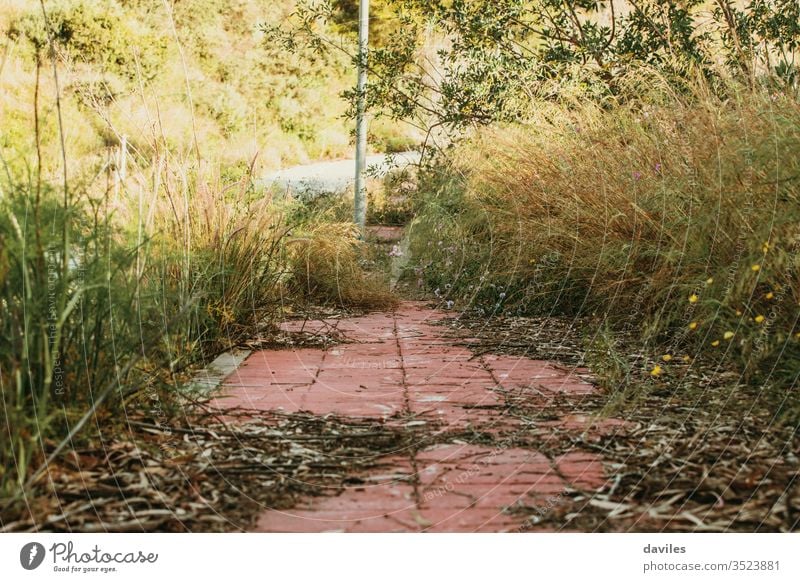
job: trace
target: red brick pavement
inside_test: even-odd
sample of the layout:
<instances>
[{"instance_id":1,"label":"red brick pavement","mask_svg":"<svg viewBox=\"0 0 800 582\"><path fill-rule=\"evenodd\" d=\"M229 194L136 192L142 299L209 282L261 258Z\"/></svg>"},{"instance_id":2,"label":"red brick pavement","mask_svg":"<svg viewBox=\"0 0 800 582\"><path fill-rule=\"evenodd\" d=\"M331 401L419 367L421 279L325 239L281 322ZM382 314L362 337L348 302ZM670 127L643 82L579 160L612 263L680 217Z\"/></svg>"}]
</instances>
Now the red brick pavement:
<instances>
[{"instance_id":1,"label":"red brick pavement","mask_svg":"<svg viewBox=\"0 0 800 582\"><path fill-rule=\"evenodd\" d=\"M325 349L268 350L253 353L224 383L224 394L218 401L220 407L239 406L263 410L304 411L355 417L380 418L388 422L426 421L452 429L479 428L484 432L518 427L519 420L505 416L496 388L533 390L537 395L588 394L595 388L575 374L548 362L516 357L489 355L477 358L466 348L455 347L432 322L445 316L416 303L405 303L396 311L315 324L321 327L333 324L352 342ZM455 442L414 451L403 451L384 460L384 472L367 476L364 484L347 489L336 497L314 498L291 510L265 510L258 518L256 530L266 532L408 532L415 531L491 532L524 530L523 519L503 510L516 503L547 508L558 503L566 488L595 489L606 483L601 458L585 452L573 452L551 459L538 452L518 448L484 447ZM572 417L551 422L563 429L590 426L590 419ZM300 323L290 322L286 329L297 329Z\"/></svg>"}]
</instances>

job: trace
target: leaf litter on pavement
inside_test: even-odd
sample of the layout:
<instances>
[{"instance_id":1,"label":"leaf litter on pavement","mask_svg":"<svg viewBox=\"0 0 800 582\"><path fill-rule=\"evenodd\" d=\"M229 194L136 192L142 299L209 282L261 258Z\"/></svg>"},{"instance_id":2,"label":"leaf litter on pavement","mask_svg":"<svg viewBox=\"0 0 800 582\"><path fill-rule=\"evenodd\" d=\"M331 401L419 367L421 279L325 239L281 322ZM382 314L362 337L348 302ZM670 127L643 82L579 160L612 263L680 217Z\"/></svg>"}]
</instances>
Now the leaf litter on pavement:
<instances>
[{"instance_id":1,"label":"leaf litter on pavement","mask_svg":"<svg viewBox=\"0 0 800 582\"><path fill-rule=\"evenodd\" d=\"M496 387L503 412L517 424L456 430L408 417L387 422L302 413L286 414L276 411L226 410L223 417L200 401L187 401L184 420L163 424L144 417L126 419L126 434L102 434L60 458L36 485L37 494L12 507L0 508L0 531L247 531L262 508L288 509L309 498L335 495L381 471L383 460L399 451L441 443L475 444L537 450L551 459L576 450L600 455L609 479L598 491L570 487L544 508L520 501L504 510L523 519L521 531L763 531L794 531L800 519L800 441L795 427L777 423L766 408L751 405L758 395L737 384L734 376L700 367L685 376L703 386L701 400L691 386L661 383L639 394L634 405L614 407L611 390L576 396L543 393L534 387ZM467 346L476 354L504 354L551 360L577 372L586 364L586 342L575 322L556 318L537 319L504 317L472 319L463 316L442 321L454 344ZM325 347L344 340L330 322L308 333L288 333L270 340L270 347ZM638 362L643 356L634 352L629 356Z\"/></svg>"},{"instance_id":2,"label":"leaf litter on pavement","mask_svg":"<svg viewBox=\"0 0 800 582\"><path fill-rule=\"evenodd\" d=\"M517 446L531 447L552 457L572 447L594 452L602 456L609 481L600 491L571 491L544 514L537 508L514 507L515 511L531 515L532 524L573 531L796 531L800 525L800 439L797 426L778 420L770 406L759 402L759 389L740 384L737 375L714 364L700 361L684 366L681 374L654 382L644 372L630 381L642 385L629 402L619 402L612 386L593 394L575 397L542 395L529 388L503 392L509 413L525 421L513 438ZM445 321L449 335L478 354L490 353L553 360L576 372L586 365L588 342L582 331L589 328L576 319L510 317L474 318L464 315ZM576 422L553 426L553 419L583 419L587 428L612 416L624 421L610 430L581 430ZM646 355L628 347L629 369L650 370Z\"/></svg>"}]
</instances>

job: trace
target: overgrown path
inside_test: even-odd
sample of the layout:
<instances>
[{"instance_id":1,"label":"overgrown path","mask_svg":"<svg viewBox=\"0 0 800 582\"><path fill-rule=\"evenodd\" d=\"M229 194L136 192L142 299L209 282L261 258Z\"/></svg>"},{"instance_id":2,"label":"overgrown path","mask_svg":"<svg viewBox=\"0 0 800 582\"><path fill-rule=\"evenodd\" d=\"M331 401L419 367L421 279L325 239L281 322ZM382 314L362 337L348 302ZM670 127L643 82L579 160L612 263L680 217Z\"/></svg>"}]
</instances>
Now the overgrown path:
<instances>
[{"instance_id":1,"label":"overgrown path","mask_svg":"<svg viewBox=\"0 0 800 582\"><path fill-rule=\"evenodd\" d=\"M591 440L591 433L607 432L623 423L609 419L597 424L585 418L573 416L538 418L534 428L529 417L516 414L508 401L523 398L530 404L560 398L584 399L597 389L585 379L586 369L569 370L553 363L520 357L490 355L476 356L467 347L457 346L439 322L445 315L418 303L404 302L394 311L341 319L288 322L286 331L338 333L342 341L326 348L306 348L256 351L227 379L215 406L292 414L300 412L353 420L369 419L394 430L413 432L414 436L390 451L382 450L379 464L365 474L351 474L339 487L322 495L302 499L291 508L263 507L255 522L255 530L269 532L523 531L536 528L546 515L563 504L608 485L601 458L578 444ZM520 439L519 434L530 434L539 428L540 446L531 446L531 440ZM336 459L330 464L340 469L344 460ZM575 431L584 435L573 446ZM547 528L560 528L551 521Z\"/></svg>"}]
</instances>

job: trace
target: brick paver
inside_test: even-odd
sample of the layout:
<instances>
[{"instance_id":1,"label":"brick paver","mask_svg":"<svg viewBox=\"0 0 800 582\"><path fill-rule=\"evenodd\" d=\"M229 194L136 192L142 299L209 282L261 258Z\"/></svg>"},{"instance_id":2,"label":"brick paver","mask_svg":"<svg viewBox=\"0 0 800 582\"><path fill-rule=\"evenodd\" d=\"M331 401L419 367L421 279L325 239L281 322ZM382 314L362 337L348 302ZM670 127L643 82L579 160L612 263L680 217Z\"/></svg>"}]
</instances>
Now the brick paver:
<instances>
[{"instance_id":1,"label":"brick paver","mask_svg":"<svg viewBox=\"0 0 800 582\"><path fill-rule=\"evenodd\" d=\"M519 428L519 419L508 417L499 388L553 397L559 394L581 395L591 393L595 387L581 378L588 370L568 371L552 363L516 357L490 355L476 357L466 348L454 346L433 323L446 315L409 301L392 313L379 313L328 322L289 322L285 328L309 330L334 325L350 341L325 349L267 350L253 353L224 383L224 390L217 402L220 407L239 406L261 410L306 411L322 415L330 413L361 418L378 418L388 423L429 425L439 431L472 429L498 433ZM468 445L456 439L452 442L400 452L383 460L383 469L334 497L314 498L290 510L267 509L259 516L255 530L266 532L388 532L435 531L472 532L529 531L522 518L507 510L516 504L551 507L567 489L596 489L606 482L600 457L583 451L569 452L554 459L536 451L512 447ZM556 429L607 430L614 422L597 423L588 418L574 417L546 421Z\"/></svg>"}]
</instances>

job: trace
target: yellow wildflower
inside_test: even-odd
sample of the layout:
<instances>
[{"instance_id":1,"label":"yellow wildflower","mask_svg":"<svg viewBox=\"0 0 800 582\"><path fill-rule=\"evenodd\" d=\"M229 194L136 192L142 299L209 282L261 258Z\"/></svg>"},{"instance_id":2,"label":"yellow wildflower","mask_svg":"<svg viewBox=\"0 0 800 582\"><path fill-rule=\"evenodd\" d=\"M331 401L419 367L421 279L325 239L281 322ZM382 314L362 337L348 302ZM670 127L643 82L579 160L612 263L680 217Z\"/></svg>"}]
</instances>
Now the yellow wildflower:
<instances>
[{"instance_id":1,"label":"yellow wildflower","mask_svg":"<svg viewBox=\"0 0 800 582\"><path fill-rule=\"evenodd\" d=\"M650 374L651 376L656 377L660 376L663 372L661 367L659 365L655 365L651 371Z\"/></svg>"},{"instance_id":2,"label":"yellow wildflower","mask_svg":"<svg viewBox=\"0 0 800 582\"><path fill-rule=\"evenodd\" d=\"M714 280L713 277L706 279L706 284L709 285L713 284Z\"/></svg>"},{"instance_id":3,"label":"yellow wildflower","mask_svg":"<svg viewBox=\"0 0 800 582\"><path fill-rule=\"evenodd\" d=\"M750 267L753 272L757 272L760 271L761 267L759 264L754 264Z\"/></svg>"},{"instance_id":4,"label":"yellow wildflower","mask_svg":"<svg viewBox=\"0 0 800 582\"><path fill-rule=\"evenodd\" d=\"M695 321L693 321L688 326L690 330L696 330L699 324Z\"/></svg>"},{"instance_id":5,"label":"yellow wildflower","mask_svg":"<svg viewBox=\"0 0 800 582\"><path fill-rule=\"evenodd\" d=\"M693 293L689 297L689 302L693 304L697 302L699 299L698 295Z\"/></svg>"},{"instance_id":6,"label":"yellow wildflower","mask_svg":"<svg viewBox=\"0 0 800 582\"><path fill-rule=\"evenodd\" d=\"M688 355L686 355L682 357L683 361L688 363L689 362L691 361L691 357Z\"/></svg>"},{"instance_id":7,"label":"yellow wildflower","mask_svg":"<svg viewBox=\"0 0 800 582\"><path fill-rule=\"evenodd\" d=\"M742 311L741 311L737 309L735 313L736 313L736 316L740 316L739 317L743 315Z\"/></svg>"},{"instance_id":8,"label":"yellow wildflower","mask_svg":"<svg viewBox=\"0 0 800 582\"><path fill-rule=\"evenodd\" d=\"M765 294L765 298L769 300L773 299L774 298L774 294L773 292L769 292Z\"/></svg>"},{"instance_id":9,"label":"yellow wildflower","mask_svg":"<svg viewBox=\"0 0 800 582\"><path fill-rule=\"evenodd\" d=\"M714 347L718 347L720 344L720 340L716 340L711 343L711 345Z\"/></svg>"},{"instance_id":10,"label":"yellow wildflower","mask_svg":"<svg viewBox=\"0 0 800 582\"><path fill-rule=\"evenodd\" d=\"M733 338L735 334L731 331L726 331L723 336L725 340L729 340Z\"/></svg>"},{"instance_id":11,"label":"yellow wildflower","mask_svg":"<svg viewBox=\"0 0 800 582\"><path fill-rule=\"evenodd\" d=\"M754 318L754 321L759 324L763 323L765 319L765 316L763 315L759 315Z\"/></svg>"},{"instance_id":12,"label":"yellow wildflower","mask_svg":"<svg viewBox=\"0 0 800 582\"><path fill-rule=\"evenodd\" d=\"M668 362L672 360L672 356L670 354L666 354L662 356L662 360L665 362Z\"/></svg>"}]
</instances>

